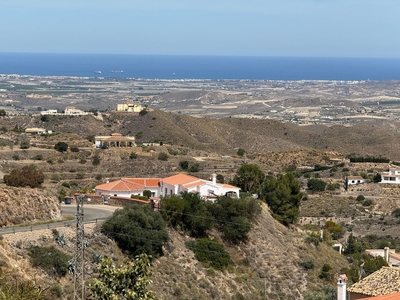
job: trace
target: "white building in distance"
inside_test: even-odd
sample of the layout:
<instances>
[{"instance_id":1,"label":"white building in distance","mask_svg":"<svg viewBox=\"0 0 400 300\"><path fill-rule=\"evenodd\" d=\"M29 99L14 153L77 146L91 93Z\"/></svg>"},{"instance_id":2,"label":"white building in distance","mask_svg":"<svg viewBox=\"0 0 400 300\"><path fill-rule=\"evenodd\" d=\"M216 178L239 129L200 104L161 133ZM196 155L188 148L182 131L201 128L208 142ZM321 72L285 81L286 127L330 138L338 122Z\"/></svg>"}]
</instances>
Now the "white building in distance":
<instances>
[{"instance_id":1,"label":"white building in distance","mask_svg":"<svg viewBox=\"0 0 400 300\"><path fill-rule=\"evenodd\" d=\"M117 112L129 112L140 113L144 108L141 104L125 103L120 103L122 104L117 104Z\"/></svg>"},{"instance_id":2,"label":"white building in distance","mask_svg":"<svg viewBox=\"0 0 400 300\"><path fill-rule=\"evenodd\" d=\"M396 184L400 184L400 168L390 168L388 172L383 172L379 175L381 175L381 183Z\"/></svg>"}]
</instances>

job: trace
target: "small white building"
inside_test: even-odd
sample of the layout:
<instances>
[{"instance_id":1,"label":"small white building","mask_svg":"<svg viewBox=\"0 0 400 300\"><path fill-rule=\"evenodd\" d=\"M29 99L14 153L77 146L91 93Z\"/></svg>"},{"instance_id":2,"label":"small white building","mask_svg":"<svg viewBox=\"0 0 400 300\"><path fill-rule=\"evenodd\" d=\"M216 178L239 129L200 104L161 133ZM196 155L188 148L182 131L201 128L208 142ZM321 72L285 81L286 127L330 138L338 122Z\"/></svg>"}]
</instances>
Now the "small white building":
<instances>
[{"instance_id":1,"label":"small white building","mask_svg":"<svg viewBox=\"0 0 400 300\"><path fill-rule=\"evenodd\" d=\"M25 133L33 135L38 135L51 134L52 132L51 130L47 130L43 128L26 128L25 131Z\"/></svg>"},{"instance_id":2,"label":"small white building","mask_svg":"<svg viewBox=\"0 0 400 300\"><path fill-rule=\"evenodd\" d=\"M117 104L117 112L132 112L137 113L141 112L144 108L141 104L127 103L120 103L122 104Z\"/></svg>"},{"instance_id":3,"label":"small white building","mask_svg":"<svg viewBox=\"0 0 400 300\"><path fill-rule=\"evenodd\" d=\"M363 184L365 183L365 179L363 177L359 176L350 176L346 177L346 182L347 186L354 185Z\"/></svg>"},{"instance_id":4,"label":"small white building","mask_svg":"<svg viewBox=\"0 0 400 300\"><path fill-rule=\"evenodd\" d=\"M400 169L394 168L390 168L388 172L383 172L379 175L381 175L381 181L380 183L396 184L400 184Z\"/></svg>"},{"instance_id":5,"label":"small white building","mask_svg":"<svg viewBox=\"0 0 400 300\"><path fill-rule=\"evenodd\" d=\"M135 139L135 137L127 136L123 136L122 134L118 133L114 133L109 136L95 136L95 147L98 148L123 147L132 147L136 146Z\"/></svg>"},{"instance_id":6,"label":"small white building","mask_svg":"<svg viewBox=\"0 0 400 300\"><path fill-rule=\"evenodd\" d=\"M65 108L64 114L67 115L81 115L79 116L86 115L90 114L84 111L71 106L69 106Z\"/></svg>"},{"instance_id":7,"label":"small white building","mask_svg":"<svg viewBox=\"0 0 400 300\"><path fill-rule=\"evenodd\" d=\"M196 177L183 173L179 173L179 174L168 177L161 180L160 185L160 192L161 196L179 195L184 192L198 193L203 199L211 200L215 200L219 196L224 196L226 195L235 198L239 198L240 188L227 184L223 184L217 183L216 178L216 174L212 174L212 179L211 181L200 179Z\"/></svg>"},{"instance_id":8,"label":"small white building","mask_svg":"<svg viewBox=\"0 0 400 300\"><path fill-rule=\"evenodd\" d=\"M59 115L58 111L55 109L48 109L50 110L42 111L39 113L42 115Z\"/></svg>"}]
</instances>

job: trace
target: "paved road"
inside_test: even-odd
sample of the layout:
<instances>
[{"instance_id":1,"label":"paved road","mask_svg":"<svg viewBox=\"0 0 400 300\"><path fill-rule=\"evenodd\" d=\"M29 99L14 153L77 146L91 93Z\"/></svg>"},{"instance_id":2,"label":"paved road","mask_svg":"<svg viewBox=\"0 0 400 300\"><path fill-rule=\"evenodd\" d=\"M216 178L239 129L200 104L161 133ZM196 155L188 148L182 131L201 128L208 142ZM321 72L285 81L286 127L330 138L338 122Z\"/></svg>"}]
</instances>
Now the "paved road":
<instances>
[{"instance_id":1,"label":"paved road","mask_svg":"<svg viewBox=\"0 0 400 300\"><path fill-rule=\"evenodd\" d=\"M115 207L103 205L84 205L84 223L95 223L103 221L112 215L115 210L120 207ZM3 227L0 228L0 234L6 234L11 233L31 231L43 229L49 229L61 227L75 226L75 220L71 220L67 221L63 221L50 223L46 224L26 225ZM63 217L75 217L76 211L76 205L67 205L61 204L61 212Z\"/></svg>"}]
</instances>

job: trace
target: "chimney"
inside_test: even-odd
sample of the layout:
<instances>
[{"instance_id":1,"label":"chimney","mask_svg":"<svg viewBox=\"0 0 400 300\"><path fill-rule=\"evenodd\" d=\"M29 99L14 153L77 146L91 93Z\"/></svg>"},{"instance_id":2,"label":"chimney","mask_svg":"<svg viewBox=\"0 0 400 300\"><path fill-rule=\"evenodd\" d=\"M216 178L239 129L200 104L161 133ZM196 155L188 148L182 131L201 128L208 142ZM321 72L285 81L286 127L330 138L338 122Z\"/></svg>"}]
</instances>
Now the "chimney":
<instances>
[{"instance_id":1,"label":"chimney","mask_svg":"<svg viewBox=\"0 0 400 300\"><path fill-rule=\"evenodd\" d=\"M347 298L347 276L344 274L340 275L339 276L337 284L337 300L346 300Z\"/></svg>"},{"instance_id":2,"label":"chimney","mask_svg":"<svg viewBox=\"0 0 400 300\"><path fill-rule=\"evenodd\" d=\"M217 174L213 173L212 176L212 180L213 184L216 184L217 182Z\"/></svg>"},{"instance_id":3,"label":"chimney","mask_svg":"<svg viewBox=\"0 0 400 300\"><path fill-rule=\"evenodd\" d=\"M389 264L389 250L391 250L387 247L385 247L384 250L384 257L385 261Z\"/></svg>"}]
</instances>

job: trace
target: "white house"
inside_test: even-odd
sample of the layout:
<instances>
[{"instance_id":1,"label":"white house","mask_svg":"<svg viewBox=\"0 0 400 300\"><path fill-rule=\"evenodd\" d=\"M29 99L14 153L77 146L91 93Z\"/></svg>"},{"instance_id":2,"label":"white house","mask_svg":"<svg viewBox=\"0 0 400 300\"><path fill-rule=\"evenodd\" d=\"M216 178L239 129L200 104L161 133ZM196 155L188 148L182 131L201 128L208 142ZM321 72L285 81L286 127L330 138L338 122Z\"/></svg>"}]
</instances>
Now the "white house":
<instances>
[{"instance_id":1,"label":"white house","mask_svg":"<svg viewBox=\"0 0 400 300\"><path fill-rule=\"evenodd\" d=\"M141 104L127 103L120 103L122 104L117 104L117 112L133 112L137 113L141 112L144 108Z\"/></svg>"},{"instance_id":2,"label":"white house","mask_svg":"<svg viewBox=\"0 0 400 300\"><path fill-rule=\"evenodd\" d=\"M121 179L114 181L102 184L95 187L95 192L97 196L107 196L124 197L129 198L133 195L138 195L143 196L143 192L148 189L151 193L152 197L160 197L159 186L160 178L121 178Z\"/></svg>"},{"instance_id":3,"label":"white house","mask_svg":"<svg viewBox=\"0 0 400 300\"><path fill-rule=\"evenodd\" d=\"M98 148L120 147L132 147L136 146L135 139L135 137L127 136L123 136L122 134L118 133L114 133L109 136L95 136L95 147Z\"/></svg>"},{"instance_id":4,"label":"white house","mask_svg":"<svg viewBox=\"0 0 400 300\"><path fill-rule=\"evenodd\" d=\"M25 131L25 133L35 135L41 135L48 134L52 134L52 131L51 130L47 130L43 128L26 128Z\"/></svg>"},{"instance_id":5,"label":"white house","mask_svg":"<svg viewBox=\"0 0 400 300\"><path fill-rule=\"evenodd\" d=\"M69 106L65 108L64 113L66 115L87 115L90 114L84 111L71 106Z\"/></svg>"},{"instance_id":6,"label":"white house","mask_svg":"<svg viewBox=\"0 0 400 300\"><path fill-rule=\"evenodd\" d=\"M227 184L221 184L216 182L216 174L213 174L211 181L200 179L196 177L188 175L184 173L180 173L166 178L122 178L119 180L102 184L95 187L95 192L98 197L103 195L129 198L133 195L143 195L144 190L150 190L152 197L162 197L174 195L178 195L184 192L198 193L204 200L214 200L219 196L229 196L233 198L238 198L239 194L240 188Z\"/></svg>"},{"instance_id":7,"label":"white house","mask_svg":"<svg viewBox=\"0 0 400 300\"><path fill-rule=\"evenodd\" d=\"M396 184L400 184L400 169L390 168L388 172L382 172L381 175L381 183Z\"/></svg>"},{"instance_id":8,"label":"white house","mask_svg":"<svg viewBox=\"0 0 400 300\"><path fill-rule=\"evenodd\" d=\"M365 183L365 179L363 177L359 176L350 176L346 177L346 180L347 186L354 185L363 184Z\"/></svg>"},{"instance_id":9,"label":"white house","mask_svg":"<svg viewBox=\"0 0 400 300\"><path fill-rule=\"evenodd\" d=\"M216 178L216 174L212 174L212 179L211 181L200 179L196 177L188 175L184 173L180 173L160 180L160 192L161 196L176 195L185 192L199 193L203 199L212 200L216 199L219 196L223 196L227 195L235 198L239 197L240 188L227 184L223 184L217 183Z\"/></svg>"}]
</instances>

